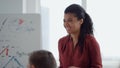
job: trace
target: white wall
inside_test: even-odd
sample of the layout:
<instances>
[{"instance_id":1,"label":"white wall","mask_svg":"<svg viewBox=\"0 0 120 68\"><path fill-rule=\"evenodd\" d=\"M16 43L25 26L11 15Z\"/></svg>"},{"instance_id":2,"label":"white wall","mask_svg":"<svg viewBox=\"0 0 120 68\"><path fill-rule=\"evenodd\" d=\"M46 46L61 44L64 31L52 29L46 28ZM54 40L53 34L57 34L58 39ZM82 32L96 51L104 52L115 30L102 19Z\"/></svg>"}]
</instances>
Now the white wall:
<instances>
[{"instance_id":1,"label":"white wall","mask_svg":"<svg viewBox=\"0 0 120 68\"><path fill-rule=\"evenodd\" d=\"M0 0L0 13L22 13L22 0Z\"/></svg>"},{"instance_id":2,"label":"white wall","mask_svg":"<svg viewBox=\"0 0 120 68\"><path fill-rule=\"evenodd\" d=\"M24 3L23 7L24 9L23 8L24 12L25 13L40 13L40 0L23 0L23 5Z\"/></svg>"},{"instance_id":3,"label":"white wall","mask_svg":"<svg viewBox=\"0 0 120 68\"><path fill-rule=\"evenodd\" d=\"M6 13L40 13L40 0L0 0L0 12L1 14Z\"/></svg>"},{"instance_id":4,"label":"white wall","mask_svg":"<svg viewBox=\"0 0 120 68\"><path fill-rule=\"evenodd\" d=\"M50 28L49 30L50 25L49 27L50 23L49 20L50 22L49 17L49 8L48 8L41 6L41 17L42 15L41 19L41 23L42 27L41 25L42 37L42 46L43 44L42 48L48 50L49 50L49 34Z\"/></svg>"}]
</instances>

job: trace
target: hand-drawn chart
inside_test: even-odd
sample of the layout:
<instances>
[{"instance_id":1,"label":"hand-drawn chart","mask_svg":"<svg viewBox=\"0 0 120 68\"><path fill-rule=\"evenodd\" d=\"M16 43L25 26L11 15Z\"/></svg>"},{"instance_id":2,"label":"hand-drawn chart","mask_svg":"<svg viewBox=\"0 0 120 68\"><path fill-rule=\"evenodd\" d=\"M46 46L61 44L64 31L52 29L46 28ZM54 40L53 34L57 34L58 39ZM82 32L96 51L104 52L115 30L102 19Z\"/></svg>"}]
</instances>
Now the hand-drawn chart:
<instances>
[{"instance_id":1,"label":"hand-drawn chart","mask_svg":"<svg viewBox=\"0 0 120 68\"><path fill-rule=\"evenodd\" d=\"M20 18L15 18L17 19L13 18L8 18L10 19L6 18L2 20L0 21L2 21L1 24L0 31L5 31L6 30L10 32L21 32L19 31L25 32L30 31L34 31L34 28L32 26L34 25L34 21L33 23L32 21L28 19L28 20ZM8 22L10 23L7 23Z\"/></svg>"},{"instance_id":2,"label":"hand-drawn chart","mask_svg":"<svg viewBox=\"0 0 120 68\"><path fill-rule=\"evenodd\" d=\"M38 14L0 14L0 68L26 68L26 67L28 63L28 54L33 51L35 50L39 50L40 48L40 42L41 44L40 39L40 15Z\"/></svg>"},{"instance_id":3,"label":"hand-drawn chart","mask_svg":"<svg viewBox=\"0 0 120 68\"><path fill-rule=\"evenodd\" d=\"M24 66L23 66L21 61L20 60L24 57L22 56L26 56L27 58L28 54L27 53L23 53L18 50L20 49L14 46L11 46L7 45L9 46L4 46L0 47L0 58L1 60L0 67L5 68L11 68L9 67L14 68L24 68Z\"/></svg>"}]
</instances>

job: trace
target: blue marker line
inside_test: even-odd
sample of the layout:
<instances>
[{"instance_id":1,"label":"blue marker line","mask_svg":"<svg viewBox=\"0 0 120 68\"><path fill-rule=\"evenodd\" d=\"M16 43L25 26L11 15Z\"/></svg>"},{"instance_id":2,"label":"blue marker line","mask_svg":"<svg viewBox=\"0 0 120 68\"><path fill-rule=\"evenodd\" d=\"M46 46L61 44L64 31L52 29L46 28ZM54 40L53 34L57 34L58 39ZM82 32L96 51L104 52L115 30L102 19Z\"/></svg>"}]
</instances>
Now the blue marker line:
<instances>
[{"instance_id":1,"label":"blue marker line","mask_svg":"<svg viewBox=\"0 0 120 68\"><path fill-rule=\"evenodd\" d=\"M3 68L7 68L6 67L10 62L11 61L14 59L14 61L16 61L18 65L22 67L23 68L25 67L21 64L19 62L13 55L12 57L3 67Z\"/></svg>"},{"instance_id":2,"label":"blue marker line","mask_svg":"<svg viewBox=\"0 0 120 68\"><path fill-rule=\"evenodd\" d=\"M2 67L5 68L6 68L6 67L14 57L14 56Z\"/></svg>"},{"instance_id":3,"label":"blue marker line","mask_svg":"<svg viewBox=\"0 0 120 68\"><path fill-rule=\"evenodd\" d=\"M2 22L2 26L0 27L0 31L1 31L3 27L7 20L7 18Z\"/></svg>"},{"instance_id":4,"label":"blue marker line","mask_svg":"<svg viewBox=\"0 0 120 68\"><path fill-rule=\"evenodd\" d=\"M23 68L25 67L21 64L20 63L16 58L14 58L14 62L15 60L19 65L20 66Z\"/></svg>"}]
</instances>

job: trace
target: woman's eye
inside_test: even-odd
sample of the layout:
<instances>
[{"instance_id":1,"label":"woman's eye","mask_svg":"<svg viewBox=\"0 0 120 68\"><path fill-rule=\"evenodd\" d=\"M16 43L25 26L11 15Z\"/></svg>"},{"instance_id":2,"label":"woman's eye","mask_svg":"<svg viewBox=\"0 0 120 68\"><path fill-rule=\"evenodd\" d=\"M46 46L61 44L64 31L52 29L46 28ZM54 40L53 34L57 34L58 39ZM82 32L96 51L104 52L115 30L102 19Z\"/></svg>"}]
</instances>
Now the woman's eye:
<instances>
[{"instance_id":1,"label":"woman's eye","mask_svg":"<svg viewBox=\"0 0 120 68\"><path fill-rule=\"evenodd\" d=\"M68 22L72 22L72 20L68 20Z\"/></svg>"},{"instance_id":2,"label":"woman's eye","mask_svg":"<svg viewBox=\"0 0 120 68\"><path fill-rule=\"evenodd\" d=\"M74 20L71 19L67 19L69 20L63 20L63 22L72 22Z\"/></svg>"}]
</instances>

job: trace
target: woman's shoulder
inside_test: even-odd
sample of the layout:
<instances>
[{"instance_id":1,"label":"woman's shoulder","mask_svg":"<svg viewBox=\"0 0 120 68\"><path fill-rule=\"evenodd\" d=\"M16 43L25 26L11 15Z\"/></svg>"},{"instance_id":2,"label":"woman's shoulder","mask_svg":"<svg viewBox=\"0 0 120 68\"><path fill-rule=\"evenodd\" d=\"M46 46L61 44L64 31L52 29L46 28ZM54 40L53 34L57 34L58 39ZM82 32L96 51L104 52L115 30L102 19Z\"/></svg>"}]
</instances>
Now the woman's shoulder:
<instances>
[{"instance_id":1,"label":"woman's shoulder","mask_svg":"<svg viewBox=\"0 0 120 68\"><path fill-rule=\"evenodd\" d=\"M59 39L58 44L58 48L63 49L65 48L65 44L69 37L69 35L65 35L67 36L63 36L63 37Z\"/></svg>"},{"instance_id":2,"label":"woman's shoulder","mask_svg":"<svg viewBox=\"0 0 120 68\"><path fill-rule=\"evenodd\" d=\"M94 35L89 34L87 35L86 36L86 43L91 44L98 44L98 43L95 37L94 36Z\"/></svg>"},{"instance_id":3,"label":"woman's shoulder","mask_svg":"<svg viewBox=\"0 0 120 68\"><path fill-rule=\"evenodd\" d=\"M59 39L59 43L60 42L64 41L69 38L69 35L67 35L62 37Z\"/></svg>"},{"instance_id":4,"label":"woman's shoulder","mask_svg":"<svg viewBox=\"0 0 120 68\"><path fill-rule=\"evenodd\" d=\"M99 48L99 44L95 37L93 36L95 35L86 35L86 42L88 45L87 46L91 47L91 45L94 49L95 46L95 48Z\"/></svg>"}]
</instances>

